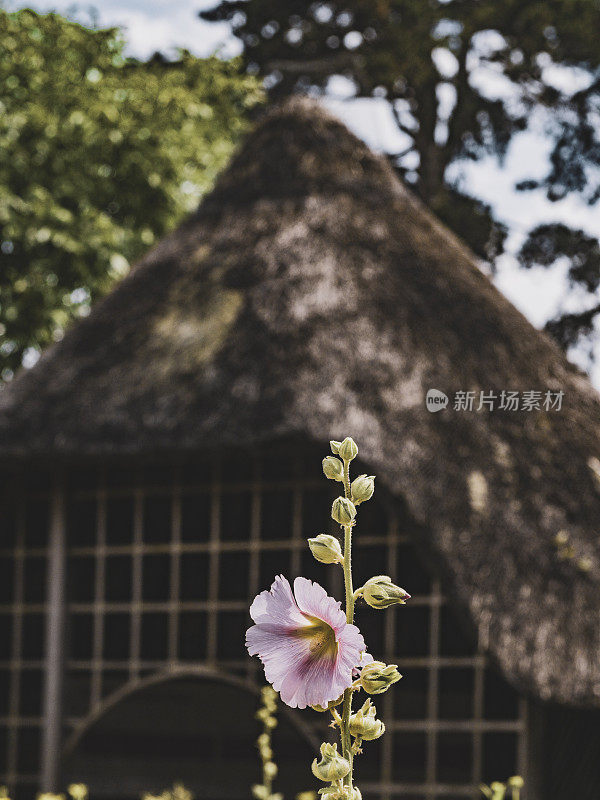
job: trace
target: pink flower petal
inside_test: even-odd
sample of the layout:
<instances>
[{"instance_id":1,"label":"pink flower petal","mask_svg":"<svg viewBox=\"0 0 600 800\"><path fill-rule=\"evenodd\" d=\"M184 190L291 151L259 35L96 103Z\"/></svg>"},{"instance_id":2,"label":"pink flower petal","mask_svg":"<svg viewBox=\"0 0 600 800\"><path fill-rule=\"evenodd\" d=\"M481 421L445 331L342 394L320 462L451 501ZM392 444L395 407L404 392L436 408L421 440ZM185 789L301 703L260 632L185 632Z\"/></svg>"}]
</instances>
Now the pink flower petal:
<instances>
[{"instance_id":1,"label":"pink flower petal","mask_svg":"<svg viewBox=\"0 0 600 800\"><path fill-rule=\"evenodd\" d=\"M328 702L336 699L351 685L355 668L367 664L364 639L356 626L347 624L340 602L329 596L321 586L304 578L295 578L293 595L289 582L282 576L277 576L270 590L258 594L249 610L255 623L246 633L246 645L250 654L259 656L263 662L266 678L280 694L283 701L292 707L304 708L308 705L326 706Z\"/></svg>"},{"instance_id":2,"label":"pink flower petal","mask_svg":"<svg viewBox=\"0 0 600 800\"><path fill-rule=\"evenodd\" d=\"M294 592L298 606L302 612L326 621L335 630L342 629L346 623L345 613L341 610L341 602L327 595L326 591L320 585L302 577L297 577L294 582Z\"/></svg>"},{"instance_id":3,"label":"pink flower petal","mask_svg":"<svg viewBox=\"0 0 600 800\"><path fill-rule=\"evenodd\" d=\"M361 669L368 664L373 663L375 659L370 654L365 651L364 650L361 654L360 662L356 668L354 668L353 673L354 677L358 677L360 674L360 669Z\"/></svg>"}]
</instances>

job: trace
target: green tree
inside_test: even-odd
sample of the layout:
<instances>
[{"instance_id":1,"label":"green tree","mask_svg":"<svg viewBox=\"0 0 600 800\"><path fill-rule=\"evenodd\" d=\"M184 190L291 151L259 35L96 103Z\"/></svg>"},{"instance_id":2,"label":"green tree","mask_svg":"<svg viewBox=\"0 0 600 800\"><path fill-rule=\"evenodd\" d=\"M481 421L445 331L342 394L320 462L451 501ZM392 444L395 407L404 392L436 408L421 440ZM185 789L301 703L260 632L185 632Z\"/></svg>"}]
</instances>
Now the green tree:
<instances>
[{"instance_id":1,"label":"green tree","mask_svg":"<svg viewBox=\"0 0 600 800\"><path fill-rule=\"evenodd\" d=\"M122 37L117 29L90 29L68 21L56 14L40 15L24 9L15 13L0 12L0 330L0 369L5 379L47 343L60 338L71 318L87 313L90 301L108 290L138 256L194 207L228 159L241 133L246 129L250 110L261 101L262 91L256 79L241 73L239 60L198 59L183 50L175 63L156 56L147 63L124 58Z\"/></svg>"},{"instance_id":2,"label":"green tree","mask_svg":"<svg viewBox=\"0 0 600 800\"><path fill-rule=\"evenodd\" d=\"M448 180L449 168L464 159L476 160L492 153L502 159L513 136L525 128L532 113L544 114L553 145L550 170L542 180L523 182L521 190L544 187L550 200L556 200L574 191L592 205L600 199L600 3L596 0L341 0L320 2L264 0L223 0L214 8L200 15L210 21L229 21L241 43L248 72L263 75L272 97L310 88L325 90L333 74L350 80L357 96L376 96L387 99L399 130L405 135L406 145L402 152L391 155L396 167L434 212L467 241L478 255L492 262L502 249L506 230L493 219L490 208L462 192ZM569 248L576 251L580 264L571 274L572 281L591 288L598 265L589 243L573 234ZM545 253L535 254L539 235L525 244L522 262L552 264ZM557 89L556 72L577 69L576 89ZM556 230L556 257L565 232ZM554 321L549 330L567 343ZM590 330L586 317L580 331Z\"/></svg>"}]
</instances>

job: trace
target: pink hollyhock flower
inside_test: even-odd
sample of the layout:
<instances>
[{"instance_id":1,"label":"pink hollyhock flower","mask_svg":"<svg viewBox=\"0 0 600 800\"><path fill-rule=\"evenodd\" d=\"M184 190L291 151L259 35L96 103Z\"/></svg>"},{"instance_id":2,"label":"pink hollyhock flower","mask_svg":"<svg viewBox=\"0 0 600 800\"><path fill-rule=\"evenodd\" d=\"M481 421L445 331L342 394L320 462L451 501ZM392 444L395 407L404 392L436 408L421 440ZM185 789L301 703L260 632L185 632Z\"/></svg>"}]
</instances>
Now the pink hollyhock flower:
<instances>
[{"instance_id":1,"label":"pink hollyhock flower","mask_svg":"<svg viewBox=\"0 0 600 800\"><path fill-rule=\"evenodd\" d=\"M250 655L258 655L263 663L266 678L280 694L282 701L291 707L324 706L338 698L353 683L353 671L373 660L366 654L363 636L355 625L348 624L340 602L329 596L320 585L302 577L294 579L294 594L288 581L284 576L277 576L269 591L264 591L255 598L250 608L250 614L255 623L246 633L246 645Z\"/></svg>"}]
</instances>

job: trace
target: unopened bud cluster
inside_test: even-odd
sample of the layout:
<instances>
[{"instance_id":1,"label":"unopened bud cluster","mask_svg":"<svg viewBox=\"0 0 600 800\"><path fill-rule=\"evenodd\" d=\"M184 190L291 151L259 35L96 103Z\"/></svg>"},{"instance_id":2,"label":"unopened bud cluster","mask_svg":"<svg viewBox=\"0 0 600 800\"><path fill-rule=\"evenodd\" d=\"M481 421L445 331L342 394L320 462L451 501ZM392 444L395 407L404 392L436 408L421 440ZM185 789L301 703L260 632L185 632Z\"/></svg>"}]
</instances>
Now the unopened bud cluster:
<instances>
[{"instance_id":1,"label":"unopened bud cluster","mask_svg":"<svg viewBox=\"0 0 600 800\"><path fill-rule=\"evenodd\" d=\"M256 741L262 764L263 782L252 786L252 794L255 800L284 800L281 794L272 792L272 782L277 775L278 769L273 759L271 732L277 725L277 720L275 716L277 708L277 693L269 686L264 686L261 691L262 704L255 717L263 723L263 731L258 737Z\"/></svg>"},{"instance_id":2,"label":"unopened bud cluster","mask_svg":"<svg viewBox=\"0 0 600 800\"><path fill-rule=\"evenodd\" d=\"M341 459L348 462L354 459L358 453L358 448L352 437L347 437L342 441L330 440L330 446L331 450L334 455L339 455Z\"/></svg>"},{"instance_id":3,"label":"unopened bud cluster","mask_svg":"<svg viewBox=\"0 0 600 800\"><path fill-rule=\"evenodd\" d=\"M342 752L338 752L337 744L323 743L320 748L320 757L312 762L312 774L329 785L318 790L322 800L362 800L360 792L353 784L352 767L354 756L362 752L361 743L379 739L385 731L385 724L378 719L376 709L369 697L356 712L352 714L352 694L362 689L369 695L378 695L385 692L402 677L395 665L376 661L365 651L355 673L356 679L342 696L324 706L311 706L316 711L331 712L333 719L332 726L341 728ZM343 566L347 595L347 620L352 623L355 600L362 598L372 608L381 609L404 604L410 595L392 582L389 576L376 576L367 581L361 588L353 593L349 555L358 506L372 498L375 490L375 476L364 473L350 481L350 463L358 456L358 447L352 438L348 437L341 441L330 440L331 453L322 460L323 473L328 479L342 484L343 491L332 503L331 514L332 520L344 529L344 547L334 535L322 533L308 539L309 548L317 561L324 564L339 564ZM269 749L265 755L270 757L270 738ZM256 800L273 800L267 797Z\"/></svg>"}]
</instances>

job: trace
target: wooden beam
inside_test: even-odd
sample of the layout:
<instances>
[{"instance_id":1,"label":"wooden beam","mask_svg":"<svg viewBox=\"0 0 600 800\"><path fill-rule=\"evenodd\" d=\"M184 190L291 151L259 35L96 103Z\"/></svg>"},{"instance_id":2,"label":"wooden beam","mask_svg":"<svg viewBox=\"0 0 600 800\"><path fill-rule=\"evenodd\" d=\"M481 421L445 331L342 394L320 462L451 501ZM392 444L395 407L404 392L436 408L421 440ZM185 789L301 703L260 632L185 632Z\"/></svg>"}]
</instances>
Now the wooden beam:
<instances>
[{"instance_id":1,"label":"wooden beam","mask_svg":"<svg viewBox=\"0 0 600 800\"><path fill-rule=\"evenodd\" d=\"M60 783L60 767L62 736L64 665L65 657L66 559L66 536L64 482L61 475L55 479L52 496L49 525L47 574L48 574L45 659L45 674L40 788L42 792L59 792L61 788Z\"/></svg>"}]
</instances>

